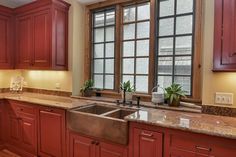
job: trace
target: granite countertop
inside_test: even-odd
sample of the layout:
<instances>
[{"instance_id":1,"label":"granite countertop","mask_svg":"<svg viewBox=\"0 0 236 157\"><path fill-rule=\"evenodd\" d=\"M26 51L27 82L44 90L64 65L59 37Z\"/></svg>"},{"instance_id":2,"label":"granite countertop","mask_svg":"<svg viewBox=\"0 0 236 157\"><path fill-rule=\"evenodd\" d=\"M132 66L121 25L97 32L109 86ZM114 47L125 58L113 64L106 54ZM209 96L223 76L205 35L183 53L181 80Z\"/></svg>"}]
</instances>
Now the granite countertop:
<instances>
[{"instance_id":1,"label":"granite countertop","mask_svg":"<svg viewBox=\"0 0 236 157\"><path fill-rule=\"evenodd\" d=\"M236 118L219 116L210 115L198 113L184 112L150 108L142 107L139 111L124 118L128 121L149 124L155 126L177 129L198 133L228 138L232 139L236 139ZM99 103L98 101L92 100L87 100L83 99L49 95L32 93L26 93L21 94L17 94L5 93L0 94L0 99L14 100L36 104L45 106L54 107L65 109L70 109L81 106L87 105L93 103ZM110 103L106 102L106 104L115 105L114 103Z\"/></svg>"},{"instance_id":2,"label":"granite countertop","mask_svg":"<svg viewBox=\"0 0 236 157\"><path fill-rule=\"evenodd\" d=\"M223 137L225 138L236 139L236 118L230 117L217 116L204 114L195 113L179 112L166 110L156 109L143 109L133 114L126 117L124 118L128 121L136 122L140 123L149 124L155 126L182 130L187 131L215 136Z\"/></svg>"}]
</instances>

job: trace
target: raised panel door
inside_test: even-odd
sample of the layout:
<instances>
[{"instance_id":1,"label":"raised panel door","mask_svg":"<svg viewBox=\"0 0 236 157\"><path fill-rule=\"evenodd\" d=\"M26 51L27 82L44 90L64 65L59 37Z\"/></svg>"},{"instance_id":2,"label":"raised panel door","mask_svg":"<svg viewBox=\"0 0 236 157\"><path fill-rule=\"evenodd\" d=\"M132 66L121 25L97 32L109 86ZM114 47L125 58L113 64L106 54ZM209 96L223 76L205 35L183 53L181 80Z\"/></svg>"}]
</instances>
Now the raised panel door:
<instances>
[{"instance_id":1,"label":"raised panel door","mask_svg":"<svg viewBox=\"0 0 236 157\"><path fill-rule=\"evenodd\" d=\"M95 147L93 139L77 135L71 134L70 133L69 148L69 157L95 157Z\"/></svg>"},{"instance_id":2,"label":"raised panel door","mask_svg":"<svg viewBox=\"0 0 236 157\"><path fill-rule=\"evenodd\" d=\"M41 108L39 112L39 140L38 145L39 149L39 153L41 156L48 157L54 156L55 157L64 157L65 155L65 115L64 111L60 110L44 108Z\"/></svg>"},{"instance_id":3,"label":"raised panel door","mask_svg":"<svg viewBox=\"0 0 236 157\"><path fill-rule=\"evenodd\" d=\"M127 148L123 146L119 146L114 144L110 144L102 142L101 142L96 146L97 152L97 156L95 157L127 157Z\"/></svg>"},{"instance_id":4,"label":"raised panel door","mask_svg":"<svg viewBox=\"0 0 236 157\"><path fill-rule=\"evenodd\" d=\"M163 138L162 133L155 132L147 130L143 130L135 128L134 127L133 134L133 153L133 157L162 157L163 151Z\"/></svg>"},{"instance_id":5,"label":"raised panel door","mask_svg":"<svg viewBox=\"0 0 236 157\"><path fill-rule=\"evenodd\" d=\"M35 154L37 154L37 135L36 122L36 118L34 116L30 116L23 114L21 114L21 118L20 120L21 126L22 132L21 130L22 136L21 134L22 147L28 152Z\"/></svg>"},{"instance_id":6,"label":"raised panel door","mask_svg":"<svg viewBox=\"0 0 236 157\"><path fill-rule=\"evenodd\" d=\"M19 68L24 68L26 69L31 67L32 65L32 38L32 19L30 15L26 16L18 17L16 19L16 67Z\"/></svg>"},{"instance_id":7,"label":"raised panel door","mask_svg":"<svg viewBox=\"0 0 236 157\"><path fill-rule=\"evenodd\" d=\"M13 32L12 21L12 17L1 14L1 10L0 12L0 69L8 69L13 68L13 60L12 56L13 50L13 40L12 36Z\"/></svg>"},{"instance_id":8,"label":"raised panel door","mask_svg":"<svg viewBox=\"0 0 236 157\"><path fill-rule=\"evenodd\" d=\"M9 127L9 130L8 135L9 133L8 137L9 135L8 139L10 143L18 145L21 143L21 130L20 121L19 123L20 118L14 115L10 114L9 115L9 122L8 120L9 124L8 123Z\"/></svg>"},{"instance_id":9,"label":"raised panel door","mask_svg":"<svg viewBox=\"0 0 236 157\"><path fill-rule=\"evenodd\" d=\"M51 22L51 18L49 10L43 10L33 14L33 43L34 47L33 52L34 50L33 57L33 68L34 68L38 69L43 68L47 69L50 68L51 60L51 26L50 28Z\"/></svg>"}]
</instances>

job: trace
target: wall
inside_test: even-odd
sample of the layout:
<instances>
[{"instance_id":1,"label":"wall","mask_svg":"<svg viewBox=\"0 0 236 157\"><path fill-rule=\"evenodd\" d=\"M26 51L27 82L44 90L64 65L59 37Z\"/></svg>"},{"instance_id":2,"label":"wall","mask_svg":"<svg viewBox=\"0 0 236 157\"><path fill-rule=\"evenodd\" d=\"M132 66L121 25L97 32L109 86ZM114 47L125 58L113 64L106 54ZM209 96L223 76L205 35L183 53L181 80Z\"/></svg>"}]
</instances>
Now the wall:
<instances>
[{"instance_id":1,"label":"wall","mask_svg":"<svg viewBox=\"0 0 236 157\"><path fill-rule=\"evenodd\" d=\"M202 98L203 104L214 104L214 98L215 92L229 92L234 94L234 105L231 107L236 107L236 73L214 73L212 72L213 62L213 52L214 22L214 0L204 0L205 2L205 8L204 15L205 13L204 20L204 29L203 44L204 42L203 49L203 55L202 53L203 59L203 79Z\"/></svg>"},{"instance_id":2,"label":"wall","mask_svg":"<svg viewBox=\"0 0 236 157\"><path fill-rule=\"evenodd\" d=\"M21 76L21 71L17 70L0 70L0 88L9 88L10 86L10 82L11 78L17 76Z\"/></svg>"}]
</instances>

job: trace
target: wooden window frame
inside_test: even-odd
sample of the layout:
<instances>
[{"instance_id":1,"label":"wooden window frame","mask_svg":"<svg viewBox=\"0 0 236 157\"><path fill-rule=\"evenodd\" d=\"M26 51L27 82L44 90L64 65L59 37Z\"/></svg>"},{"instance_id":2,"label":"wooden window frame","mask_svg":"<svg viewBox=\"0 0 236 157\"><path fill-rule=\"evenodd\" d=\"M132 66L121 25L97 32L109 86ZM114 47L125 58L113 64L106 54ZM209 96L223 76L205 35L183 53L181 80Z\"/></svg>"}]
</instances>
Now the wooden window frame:
<instances>
[{"instance_id":1,"label":"wooden window frame","mask_svg":"<svg viewBox=\"0 0 236 157\"><path fill-rule=\"evenodd\" d=\"M86 15L85 28L92 28L92 11L97 9L101 9L107 7L115 6L116 10L116 18L115 53L115 85L113 91L109 90L99 91L103 96L113 97L117 98L120 97L120 88L119 90L121 75L121 59L122 27L122 8L125 6L134 4L138 3L147 2L147 0L108 0L104 2L94 3L96 4L87 5L85 13ZM195 15L194 44L193 64L192 71L193 69L192 76L192 96L188 98L184 99L184 101L194 102L197 103L201 103L202 76L201 65L202 38L202 26L203 20L202 18L204 5L203 0L195 0ZM156 72L155 68L155 57L156 57L155 53L156 49L155 45L156 39L156 12L157 4L156 0L150 0L150 45L149 63L148 90L148 94L135 94L140 96L145 100L150 100L151 96L152 89L155 85ZM86 29L85 36L85 53L84 57L85 61L84 72L84 80L87 80L91 78L91 65L92 51L91 44L92 38L91 29Z\"/></svg>"}]
</instances>

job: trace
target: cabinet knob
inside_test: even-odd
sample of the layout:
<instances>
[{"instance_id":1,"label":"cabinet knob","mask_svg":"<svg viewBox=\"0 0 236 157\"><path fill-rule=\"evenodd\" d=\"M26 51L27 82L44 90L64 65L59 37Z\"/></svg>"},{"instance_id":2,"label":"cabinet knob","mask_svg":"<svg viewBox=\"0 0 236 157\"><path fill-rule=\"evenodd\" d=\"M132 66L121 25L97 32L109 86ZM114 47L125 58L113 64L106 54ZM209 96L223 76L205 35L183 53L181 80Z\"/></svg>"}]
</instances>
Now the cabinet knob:
<instances>
[{"instance_id":1,"label":"cabinet knob","mask_svg":"<svg viewBox=\"0 0 236 157\"><path fill-rule=\"evenodd\" d=\"M95 145L99 145L99 144L98 140L95 144Z\"/></svg>"},{"instance_id":2,"label":"cabinet knob","mask_svg":"<svg viewBox=\"0 0 236 157\"><path fill-rule=\"evenodd\" d=\"M91 144L95 144L97 142L93 141L92 140Z\"/></svg>"}]
</instances>

